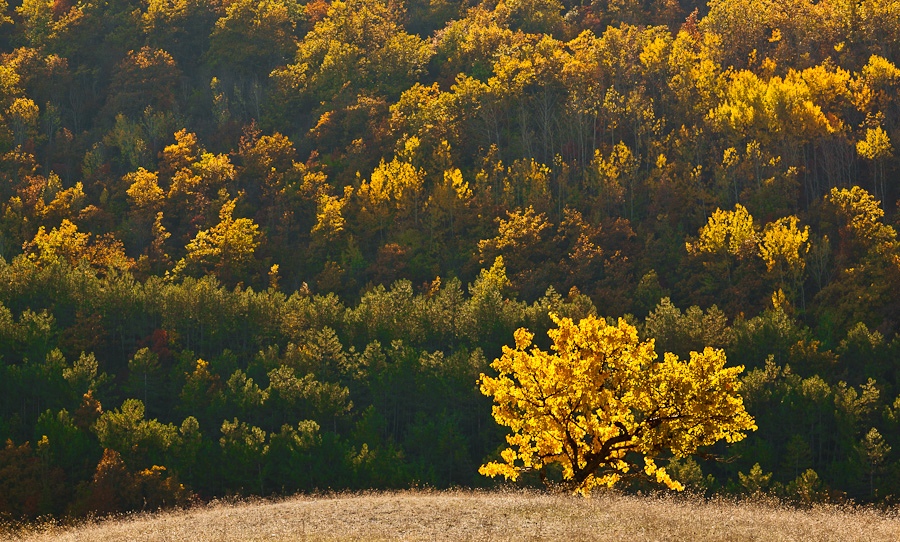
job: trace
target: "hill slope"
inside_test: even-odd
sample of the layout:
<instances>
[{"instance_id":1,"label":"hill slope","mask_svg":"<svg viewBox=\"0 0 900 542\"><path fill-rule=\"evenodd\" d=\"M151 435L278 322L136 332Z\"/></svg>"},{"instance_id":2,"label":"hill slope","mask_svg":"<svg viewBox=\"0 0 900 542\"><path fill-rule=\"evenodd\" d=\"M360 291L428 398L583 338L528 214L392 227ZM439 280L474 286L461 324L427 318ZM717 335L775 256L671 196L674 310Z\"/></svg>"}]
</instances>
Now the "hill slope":
<instances>
[{"instance_id":1,"label":"hill slope","mask_svg":"<svg viewBox=\"0 0 900 542\"><path fill-rule=\"evenodd\" d=\"M709 541L767 540L868 541L900 539L900 517L871 510L821 506L805 511L772 504L713 502L681 497L643 497L603 494L590 499L537 493L505 492L403 492L292 498L284 501L231 504L220 503L185 511L137 515L118 520L102 521L68 529L50 526L6 537L18 541L90 541L137 540L159 541L302 540L580 540L682 540Z\"/></svg>"}]
</instances>

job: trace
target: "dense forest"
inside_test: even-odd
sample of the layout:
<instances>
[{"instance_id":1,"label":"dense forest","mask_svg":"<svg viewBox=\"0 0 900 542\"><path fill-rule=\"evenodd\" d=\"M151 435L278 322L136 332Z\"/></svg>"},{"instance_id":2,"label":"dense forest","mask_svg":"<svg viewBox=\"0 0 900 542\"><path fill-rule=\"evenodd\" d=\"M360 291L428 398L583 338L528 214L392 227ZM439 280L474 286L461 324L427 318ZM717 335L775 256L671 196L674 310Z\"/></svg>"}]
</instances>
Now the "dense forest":
<instances>
[{"instance_id":1,"label":"dense forest","mask_svg":"<svg viewBox=\"0 0 900 542\"><path fill-rule=\"evenodd\" d=\"M280 494L312 489L479 486L492 483L476 472L505 442L475 382L523 325L545 349L551 316L626 318L663 353L724 347L731 366L744 365L742 397L759 428L740 443L667 465L669 472L699 492L770 492L790 499L894 502L900 477L900 242L896 234L899 164L892 143L900 137L900 0L592 0L459 0L13 0L0 2L0 444L0 516L15 518L145 509L225 495Z\"/></svg>"}]
</instances>

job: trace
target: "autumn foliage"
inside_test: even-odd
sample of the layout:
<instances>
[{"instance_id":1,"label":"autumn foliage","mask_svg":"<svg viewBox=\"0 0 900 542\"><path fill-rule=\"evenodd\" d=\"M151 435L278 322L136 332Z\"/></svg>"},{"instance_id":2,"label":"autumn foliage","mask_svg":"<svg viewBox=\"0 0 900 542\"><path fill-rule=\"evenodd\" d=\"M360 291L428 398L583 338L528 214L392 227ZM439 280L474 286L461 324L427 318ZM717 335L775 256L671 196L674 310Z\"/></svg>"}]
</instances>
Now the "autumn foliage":
<instances>
[{"instance_id":1,"label":"autumn foliage","mask_svg":"<svg viewBox=\"0 0 900 542\"><path fill-rule=\"evenodd\" d=\"M0 444L0 514L68 516L179 504L190 495L281 494L314 489L477 486L491 483L477 469L492 460L524 486L537 482L528 467L556 480L569 460L570 484L578 488L642 473L707 493L766 493L789 499L891 501L900 482L900 242L898 235L900 108L900 0L709 0L612 1L294 0L0 0ZM517 371L575 363L578 340L601 349L581 360L619 371L553 375L581 402L556 422L575 442L555 445L507 412L498 426L477 383L518 382ZM522 327L533 346L503 350ZM517 439L504 459L495 453L508 430ZM646 488L639 475L618 487Z\"/></svg>"},{"instance_id":2,"label":"autumn foliage","mask_svg":"<svg viewBox=\"0 0 900 542\"><path fill-rule=\"evenodd\" d=\"M615 327L596 317L587 317L576 324L570 319L551 316L557 328L549 330L552 354L532 346L533 334L521 327L515 334L515 348L504 347L502 356L490 365L499 376L480 376L481 392L494 398L493 415L498 424L509 427L513 434L506 436L510 447L501 452L502 462L490 462L479 469L482 474L516 480L522 471L542 470L554 463L560 463L563 481L585 495L595 486L612 486L621 479L642 472L672 489L684 490L684 486L655 462L664 454L680 460L722 439L735 443L757 427L741 401L739 374L744 367L725 368L725 353L708 347L685 361L668 352L659 361L652 341L639 341L636 329L621 319Z\"/></svg>"}]
</instances>

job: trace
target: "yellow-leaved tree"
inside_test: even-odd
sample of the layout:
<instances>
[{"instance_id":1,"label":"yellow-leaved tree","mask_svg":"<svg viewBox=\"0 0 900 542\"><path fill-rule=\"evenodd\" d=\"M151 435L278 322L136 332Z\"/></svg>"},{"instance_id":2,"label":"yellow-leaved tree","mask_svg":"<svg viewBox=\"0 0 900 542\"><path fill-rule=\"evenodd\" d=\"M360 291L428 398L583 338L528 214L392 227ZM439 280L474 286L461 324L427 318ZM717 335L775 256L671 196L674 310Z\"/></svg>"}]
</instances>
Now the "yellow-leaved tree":
<instances>
[{"instance_id":1,"label":"yellow-leaved tree","mask_svg":"<svg viewBox=\"0 0 900 542\"><path fill-rule=\"evenodd\" d=\"M746 431L756 430L754 420L744 409L738 377L744 367L725 367L725 352L707 347L703 352L692 352L688 361L668 352L659 360L652 340L640 341L636 329L620 318L616 326L592 316L575 323L570 319L550 315L558 327L548 332L553 344L549 353L532 346L533 334L522 327L515 332L515 348L504 346L502 356L490 365L499 373L496 377L480 375L481 392L494 398L493 415L496 421L512 431L506 438L509 447L502 451L501 460L481 466L480 474L516 480L525 471L537 471L543 480L546 466L560 464L563 481L572 489L585 495L596 486L611 486L624 477L644 475L677 491L684 487L654 461L664 454L680 458L696 453L699 448L721 441L734 442L744 439Z\"/></svg>"},{"instance_id":2,"label":"yellow-leaved tree","mask_svg":"<svg viewBox=\"0 0 900 542\"><path fill-rule=\"evenodd\" d=\"M224 201L219 213L220 223L207 230L201 230L185 247L187 253L176 265L174 271L176 275L185 274L206 274L215 273L218 278L227 284L249 279L255 259L255 252L259 245L262 235L259 231L259 226L250 218L234 218L233 213L238 199Z\"/></svg>"},{"instance_id":3,"label":"yellow-leaved tree","mask_svg":"<svg viewBox=\"0 0 900 542\"><path fill-rule=\"evenodd\" d=\"M766 265L768 271L776 276L781 289L788 289L792 294L803 288L804 271L806 266L805 257L809 251L809 226L799 229L797 216L789 216L777 220L766 225L759 241L759 253Z\"/></svg>"}]
</instances>

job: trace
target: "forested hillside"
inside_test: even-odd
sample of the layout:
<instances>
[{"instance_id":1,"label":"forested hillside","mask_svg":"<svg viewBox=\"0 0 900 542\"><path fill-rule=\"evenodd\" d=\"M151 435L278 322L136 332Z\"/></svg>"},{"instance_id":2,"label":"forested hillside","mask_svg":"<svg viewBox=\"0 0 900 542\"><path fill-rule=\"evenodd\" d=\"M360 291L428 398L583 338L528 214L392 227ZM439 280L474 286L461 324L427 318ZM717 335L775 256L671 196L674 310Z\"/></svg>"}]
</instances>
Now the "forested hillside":
<instances>
[{"instance_id":1,"label":"forested hillside","mask_svg":"<svg viewBox=\"0 0 900 542\"><path fill-rule=\"evenodd\" d=\"M0 0L0 444L0 514L16 518L149 508L222 495L288 493L305 489L485 485L477 466L495 457L505 440L475 382L524 325L546 349L550 315L624 317L663 350L683 357L706 346L724 348L731 366L744 365L742 396L759 429L738 444L667 465L670 473L698 491L770 492L796 500L893 501L900 478L900 242L897 237L900 116L900 0L710 0L484 1L310 0Z\"/></svg>"}]
</instances>

